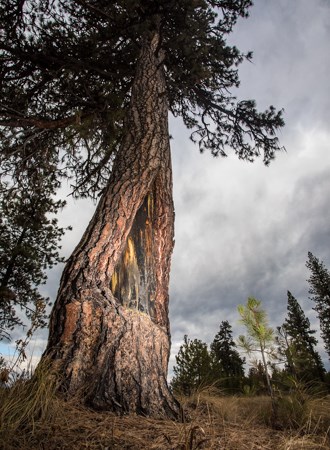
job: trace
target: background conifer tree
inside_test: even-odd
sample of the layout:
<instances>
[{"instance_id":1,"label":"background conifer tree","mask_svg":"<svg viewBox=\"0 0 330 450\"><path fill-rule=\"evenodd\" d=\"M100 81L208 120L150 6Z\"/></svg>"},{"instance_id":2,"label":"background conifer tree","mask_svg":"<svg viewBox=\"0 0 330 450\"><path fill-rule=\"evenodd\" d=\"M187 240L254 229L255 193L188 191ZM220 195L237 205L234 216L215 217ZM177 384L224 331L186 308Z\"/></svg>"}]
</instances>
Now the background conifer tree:
<instances>
[{"instance_id":1,"label":"background conifer tree","mask_svg":"<svg viewBox=\"0 0 330 450\"><path fill-rule=\"evenodd\" d=\"M212 359L214 376L217 379L221 379L221 386L234 389L238 389L244 376L244 367L245 359L240 356L235 343L232 337L232 328L227 320L221 322L219 331L216 335L210 347L211 349L210 354Z\"/></svg>"},{"instance_id":2,"label":"background conifer tree","mask_svg":"<svg viewBox=\"0 0 330 450\"><path fill-rule=\"evenodd\" d=\"M312 380L319 379L323 380L325 371L321 358L315 348L317 344L317 340L315 337L316 330L312 330L310 327L310 322L295 297L288 290L287 294L288 300L287 309L288 313L282 328L287 332L289 347L287 350L290 354L291 363L294 368L294 374L299 378L305 380Z\"/></svg>"},{"instance_id":3,"label":"background conifer tree","mask_svg":"<svg viewBox=\"0 0 330 450\"><path fill-rule=\"evenodd\" d=\"M208 351L207 344L198 339L190 340L187 335L185 335L183 344L181 345L178 353L176 356L176 364L173 369L174 376L171 382L171 386L173 390L188 396L192 394L193 391L208 385L212 380L212 362L211 357Z\"/></svg>"},{"instance_id":4,"label":"background conifer tree","mask_svg":"<svg viewBox=\"0 0 330 450\"><path fill-rule=\"evenodd\" d=\"M311 299L315 304L314 308L318 315L320 322L321 335L324 341L326 350L330 359L330 271L325 266L323 262L321 261L310 252L308 254L308 259L305 266L309 269L311 274L308 280L310 287L309 292L311 295Z\"/></svg>"}]
</instances>

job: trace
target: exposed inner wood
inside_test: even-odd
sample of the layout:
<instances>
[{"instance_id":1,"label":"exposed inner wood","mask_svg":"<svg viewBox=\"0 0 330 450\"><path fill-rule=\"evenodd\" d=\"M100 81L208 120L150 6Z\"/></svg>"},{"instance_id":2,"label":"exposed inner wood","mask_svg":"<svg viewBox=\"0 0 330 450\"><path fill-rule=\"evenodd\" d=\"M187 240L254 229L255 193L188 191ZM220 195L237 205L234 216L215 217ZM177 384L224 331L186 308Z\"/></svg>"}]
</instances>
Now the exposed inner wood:
<instances>
[{"instance_id":1,"label":"exposed inner wood","mask_svg":"<svg viewBox=\"0 0 330 450\"><path fill-rule=\"evenodd\" d=\"M154 319L155 307L156 283L154 253L154 194L149 192L138 211L127 239L126 247L114 271L111 281L111 291L120 304L126 307L140 311L149 315Z\"/></svg>"}]
</instances>

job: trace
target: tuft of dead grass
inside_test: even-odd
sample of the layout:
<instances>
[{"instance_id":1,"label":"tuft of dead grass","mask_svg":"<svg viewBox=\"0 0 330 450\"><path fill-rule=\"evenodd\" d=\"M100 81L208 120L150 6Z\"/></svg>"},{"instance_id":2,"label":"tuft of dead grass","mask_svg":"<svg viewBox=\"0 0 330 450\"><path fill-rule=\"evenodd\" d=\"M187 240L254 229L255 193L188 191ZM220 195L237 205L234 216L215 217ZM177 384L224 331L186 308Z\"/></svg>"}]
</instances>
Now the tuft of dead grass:
<instances>
[{"instance_id":1,"label":"tuft of dead grass","mask_svg":"<svg viewBox=\"0 0 330 450\"><path fill-rule=\"evenodd\" d=\"M86 449L95 450L99 449L166 450L196 450L200 449L213 450L303 450L330 449L328 422L330 415L329 398L311 399L304 426L298 429L274 430L270 425L271 405L269 397L236 397L224 396L213 388L205 389L195 393L192 397L180 399L184 412L185 421L181 423L167 420L159 420L135 416L127 416L119 417L109 412L95 412L81 405L74 400L66 401L56 394L56 382L46 371L41 371L31 380L17 381L12 387L0 390L0 449L7 450L19 449L24 450Z\"/></svg>"}]
</instances>

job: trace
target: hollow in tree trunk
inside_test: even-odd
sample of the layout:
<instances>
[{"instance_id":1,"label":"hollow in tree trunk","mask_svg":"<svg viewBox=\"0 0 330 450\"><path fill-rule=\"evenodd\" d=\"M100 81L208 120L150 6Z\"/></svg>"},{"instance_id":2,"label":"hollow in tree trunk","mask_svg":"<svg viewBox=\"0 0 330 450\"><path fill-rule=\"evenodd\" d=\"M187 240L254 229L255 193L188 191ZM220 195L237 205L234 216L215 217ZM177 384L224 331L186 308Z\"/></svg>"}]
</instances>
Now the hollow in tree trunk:
<instances>
[{"instance_id":1,"label":"hollow in tree trunk","mask_svg":"<svg viewBox=\"0 0 330 450\"><path fill-rule=\"evenodd\" d=\"M166 380L170 347L170 338L168 312L168 292L170 261L174 243L174 212L172 196L172 176L168 128L168 110L161 52L158 51L158 34L142 46L132 91L131 102L126 124L126 133L113 166L112 174L94 215L86 231L71 257L63 273L57 299L52 312L48 345L44 355L51 359L53 369L61 375L61 387L70 395L76 395L95 408L112 410L122 413L136 413L159 417L177 417L179 409L178 404L169 391Z\"/></svg>"}]
</instances>

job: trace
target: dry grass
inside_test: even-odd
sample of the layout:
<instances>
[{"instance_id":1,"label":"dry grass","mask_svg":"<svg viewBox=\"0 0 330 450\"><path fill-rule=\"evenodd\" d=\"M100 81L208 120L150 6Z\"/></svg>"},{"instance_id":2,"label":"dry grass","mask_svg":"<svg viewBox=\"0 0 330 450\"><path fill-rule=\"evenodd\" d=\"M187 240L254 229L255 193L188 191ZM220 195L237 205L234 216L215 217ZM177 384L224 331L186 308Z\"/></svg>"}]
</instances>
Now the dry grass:
<instances>
[{"instance_id":1,"label":"dry grass","mask_svg":"<svg viewBox=\"0 0 330 450\"><path fill-rule=\"evenodd\" d=\"M329 449L330 398L311 398L304 408L306 417L296 429L275 430L270 426L271 406L268 397L226 397L213 390L204 390L189 398L180 398L188 420L183 423L132 416L119 417L112 414L92 411L71 400L67 402L55 395L55 380L50 378L46 372L40 371L34 381L30 380L18 382L9 389L1 389L0 394L0 448L4 450L19 449L25 450L81 449L192 450L202 449L213 450L252 450L257 449L296 450Z\"/></svg>"}]
</instances>

